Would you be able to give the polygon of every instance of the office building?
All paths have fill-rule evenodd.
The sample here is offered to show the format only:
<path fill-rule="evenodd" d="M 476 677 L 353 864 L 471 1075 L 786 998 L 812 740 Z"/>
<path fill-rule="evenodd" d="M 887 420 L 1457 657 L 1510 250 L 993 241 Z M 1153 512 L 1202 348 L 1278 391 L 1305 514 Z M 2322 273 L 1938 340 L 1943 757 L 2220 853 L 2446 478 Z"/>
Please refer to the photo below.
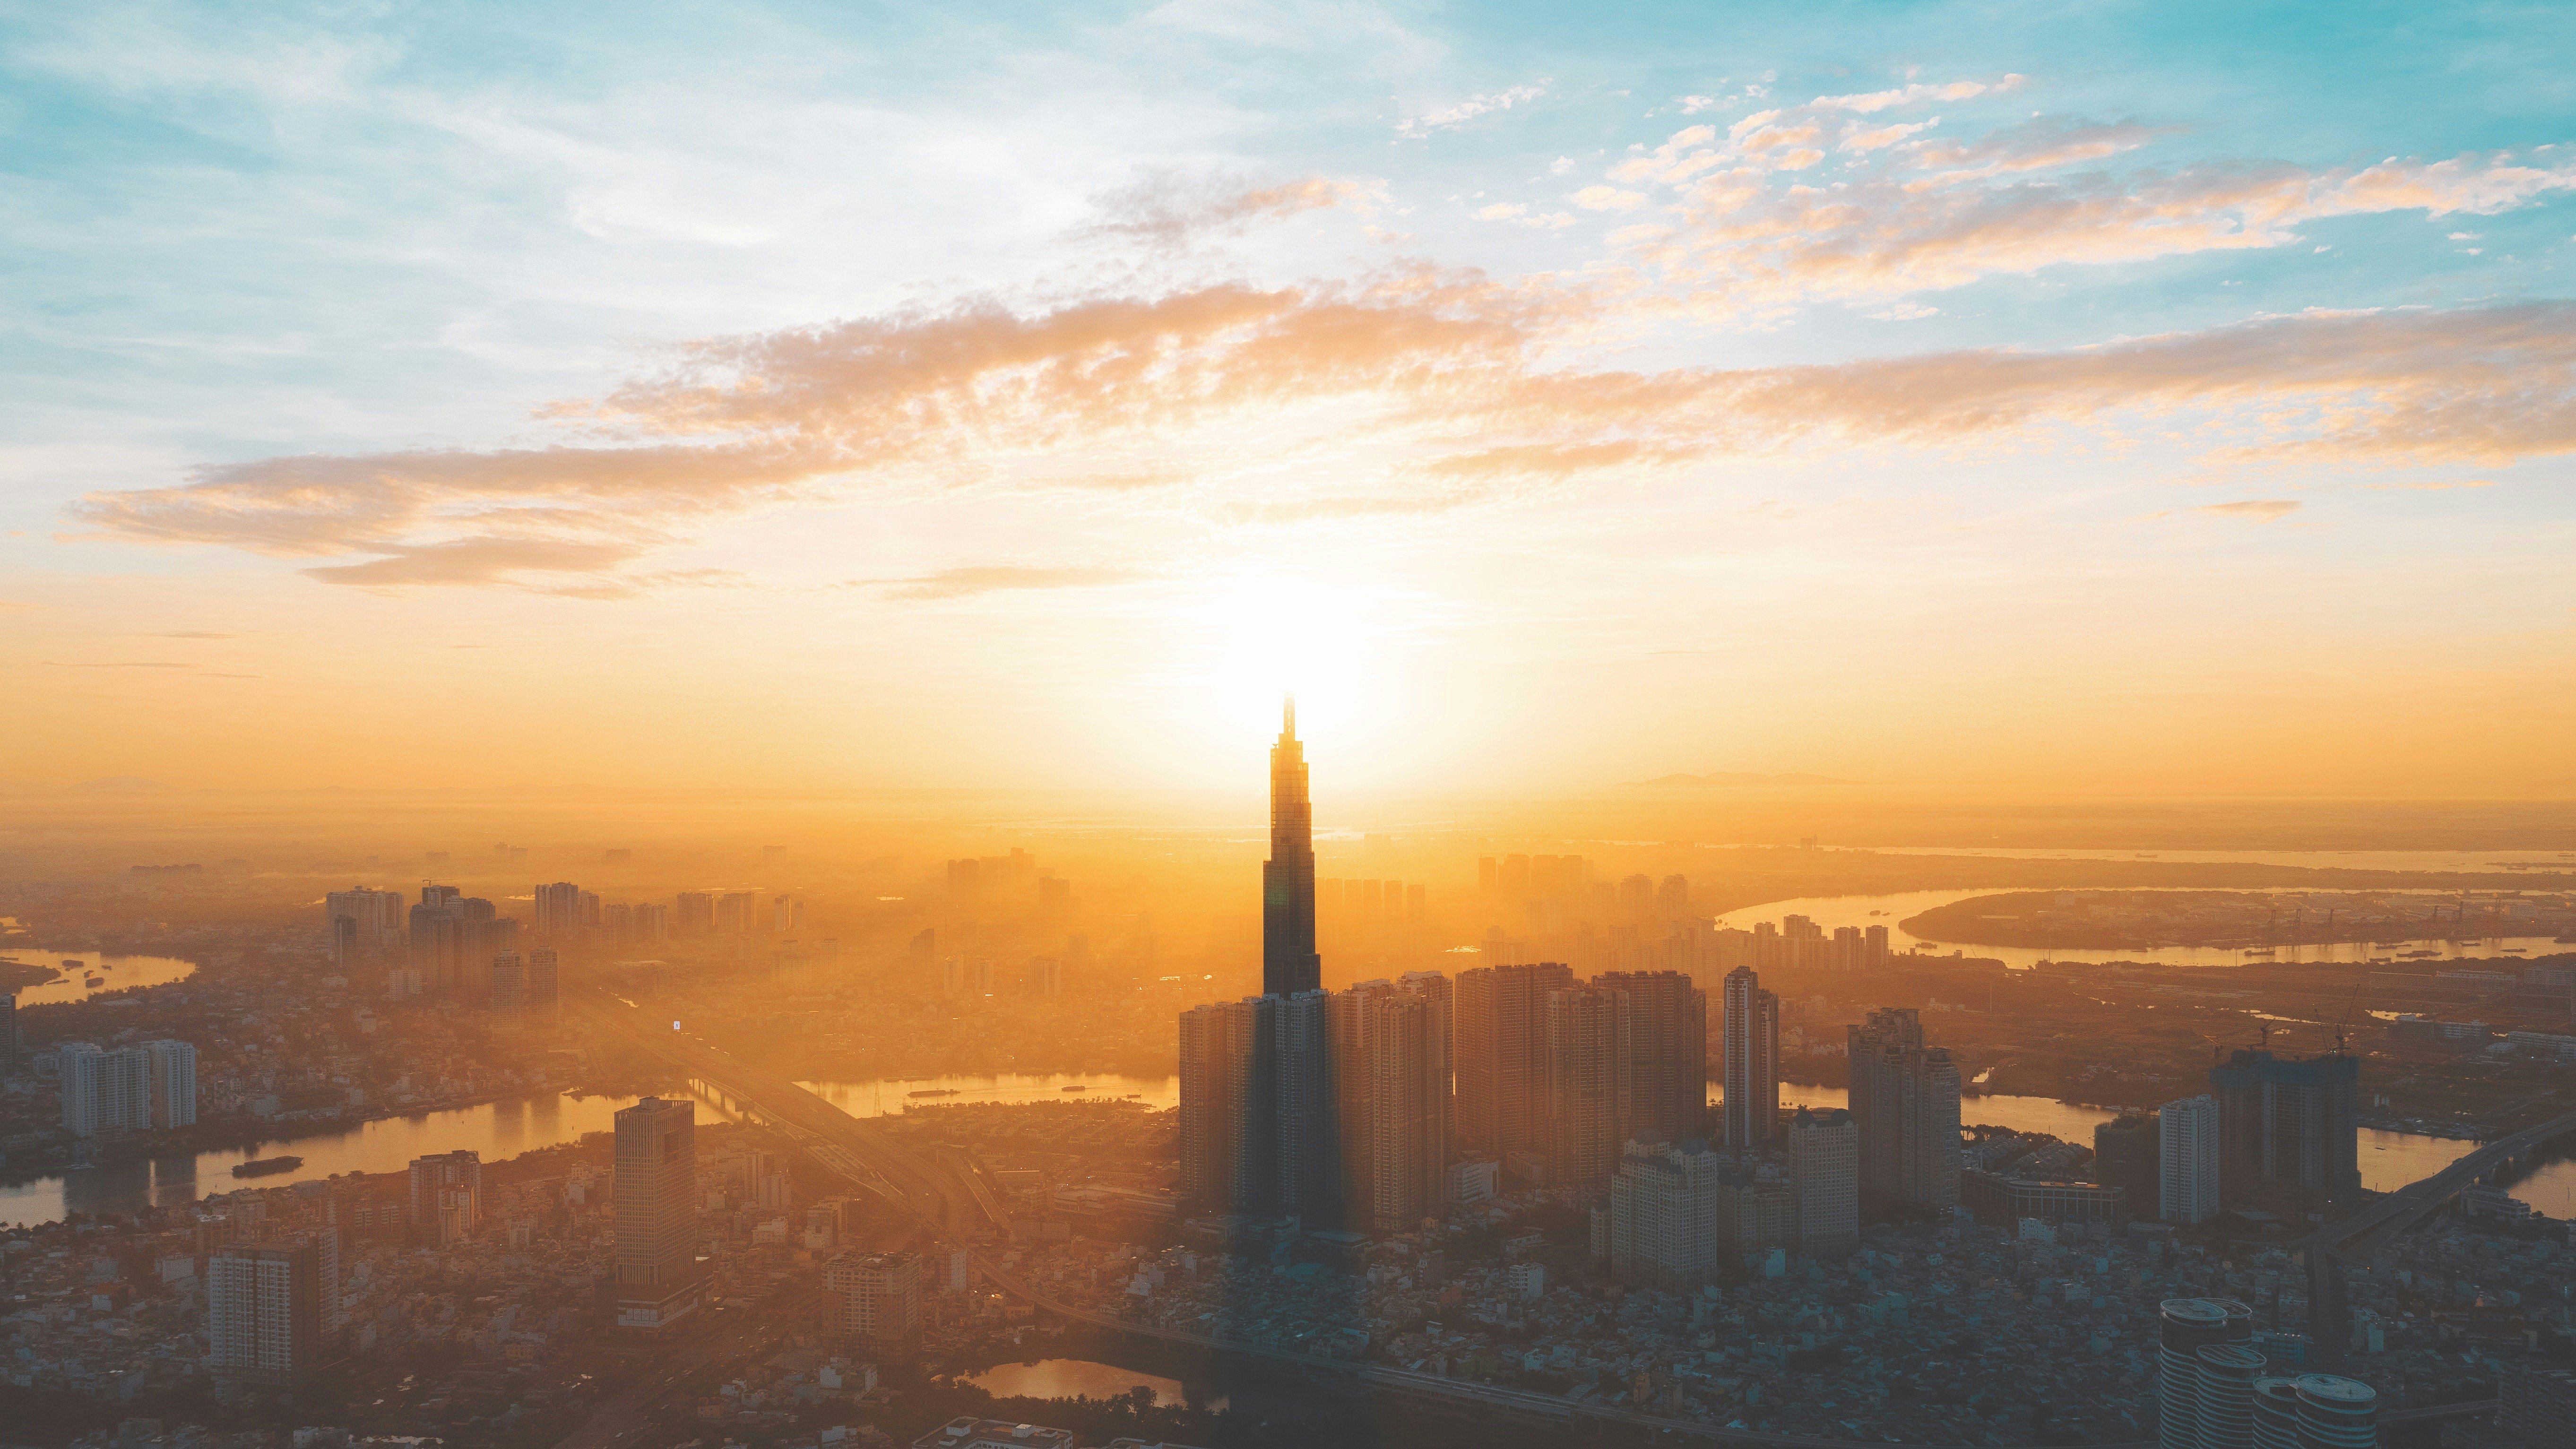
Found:
<path fill-rule="evenodd" d="M 2497 1404 L 2493 1425 L 2497 1437 L 2519 1441 L 2533 1449 L 2576 1449 L 2576 1374 L 2566 1369 L 2546 1367 L 2504 1359 L 2497 1363 Z"/>
<path fill-rule="evenodd" d="M 1282 730 L 1270 754 L 1270 855 L 1262 868 L 1263 994 L 1285 998 L 1321 989 L 1320 957 L 1316 946 L 1314 859 L 1312 849 L 1308 767 L 1296 734 L 1293 696 L 1284 704 Z"/>
<path fill-rule="evenodd" d="M 2190 1298 L 2166 1300 L 2160 1305 L 2157 1373 L 2158 1449 L 2198 1449 L 2200 1427 L 2201 1349 L 2225 1344 L 2248 1349 L 2252 1335 L 2251 1310 L 2230 1299 Z M 2254 1374 L 2246 1381 L 2249 1395 Z M 2247 1415 L 2250 1436 L 2251 1411 Z"/>
<path fill-rule="evenodd" d="M 370 952 L 399 942 L 403 937 L 405 923 L 402 893 L 357 887 L 347 891 L 325 893 L 325 920 L 332 928 L 335 944 L 342 935 L 338 922 L 348 921 L 347 936 L 353 951 Z"/>
<path fill-rule="evenodd" d="M 825 1287 L 841 1303 L 843 1332 L 871 1346 L 897 1347 L 911 1343 L 919 1334 L 923 1265 L 920 1255 L 912 1252 L 866 1253 L 847 1251 L 835 1255 L 825 1266 Z"/>
<path fill-rule="evenodd" d="M 507 1016 L 516 1017 L 525 1009 L 526 970 L 523 957 L 517 953 L 502 953 L 493 957 L 488 967 L 488 984 L 485 996 L 488 1009 Z"/>
<path fill-rule="evenodd" d="M 408 1203 L 409 1221 L 416 1237 L 430 1245 L 445 1246 L 473 1235 L 482 1220 L 481 1165 L 477 1151 L 460 1149 L 416 1158 L 409 1164 Z"/>
<path fill-rule="evenodd" d="M 149 1126 L 157 1131 L 192 1126 L 197 1122 L 197 1049 L 191 1042 L 163 1039 L 146 1042 L 139 1049 L 147 1059 Z"/>
<path fill-rule="evenodd" d="M 1848 1101 L 1859 1130 L 1860 1186 L 1863 1195 L 1942 1213 L 1958 1205 L 1960 1157 L 1960 1077 L 1947 1049 L 1926 1047 L 1917 1010 L 1910 1007 L 1870 1011 L 1863 1024 L 1846 1028 L 1851 1078 Z"/>
<path fill-rule="evenodd" d="M 1632 1057 L 1629 1136 L 1649 1141 L 1676 1142 L 1704 1135 L 1708 1086 L 1708 1025 L 1706 996 L 1682 970 L 1607 972 L 1593 978 L 1592 986 L 1617 991 L 1628 997 Z"/>
<path fill-rule="evenodd" d="M 1551 991 L 1546 1003 L 1547 1099 L 1550 1127 L 1548 1179 L 1552 1186 L 1605 1183 L 1616 1171 L 1626 1136 L 1632 1055 L 1628 998 L 1618 992 L 1585 985 Z"/>
<path fill-rule="evenodd" d="M 551 1012 L 559 1005 L 559 960 L 557 950 L 552 947 L 539 947 L 528 952 L 526 959 L 525 1002 L 530 1011 Z"/>
<path fill-rule="evenodd" d="M 1797 1207 L 1796 1240 L 1803 1254 L 1820 1259 L 1844 1257 L 1858 1244 L 1858 1127 L 1848 1110 L 1801 1108 L 1791 1118 L 1786 1131 L 1789 1184 Z"/>
<path fill-rule="evenodd" d="M 1447 1095 L 1442 992 L 1448 984 L 1432 973 L 1413 973 L 1402 987 L 1372 981 L 1331 996 L 1332 1054 L 1337 1080 L 1337 1124 L 1342 1157 L 1343 1221 L 1352 1229 L 1379 1233 L 1410 1232 L 1448 1205 L 1451 1185 L 1446 1150 Z"/>
<path fill-rule="evenodd" d="M 2194 1449 L 2253 1449 L 2256 1383 L 2266 1367 L 2264 1355 L 2246 1343 L 2205 1344 L 2195 1351 Z"/>
<path fill-rule="evenodd" d="M 409 909 L 407 968 L 419 973 L 424 992 L 451 996 L 477 1006 L 487 997 L 489 981 L 486 965 L 494 956 L 514 949 L 518 922 L 498 915 L 491 900 L 462 896 L 454 886 L 424 886 L 421 900 Z"/>
<path fill-rule="evenodd" d="M 552 941 L 567 940 L 577 935 L 583 924 L 583 892 L 575 883 L 560 882 L 536 886 L 533 895 L 532 928 L 538 938 Z"/>
<path fill-rule="evenodd" d="M 1626 1142 L 1610 1191 L 1608 1255 L 1612 1273 L 1626 1284 L 1687 1293 L 1716 1280 L 1729 1245 L 1719 1234 L 1717 1205 L 1724 1160 L 1699 1138 L 1677 1143 Z"/>
<path fill-rule="evenodd" d="M 2177 1225 L 2196 1224 L 2217 1216 L 2221 1208 L 2223 1122 L 2220 1104 L 2208 1094 L 2166 1103 L 2157 1114 L 2157 1178 L 2156 1215 L 2164 1222 Z"/>
<path fill-rule="evenodd" d="M 2298 1375 L 2292 1380 L 2298 1401 L 2298 1440 L 2303 1449 L 2377 1449 L 2377 1391 L 2361 1380 L 2331 1374 L 2312 1373 Z"/>
<path fill-rule="evenodd" d="M 147 1130 L 152 1127 L 152 1062 L 147 1052 L 133 1047 L 104 1052 L 91 1042 L 70 1042 L 58 1048 L 61 1123 L 65 1131 L 79 1138 Z"/>
<path fill-rule="evenodd" d="M 1398 990 L 1421 995 L 1431 1019 L 1427 1029 L 1434 1058 L 1426 1070 L 1437 1085 L 1433 1095 L 1432 1141 L 1425 1145 L 1426 1154 L 1436 1160 L 1444 1177 L 1457 1152 L 1454 1082 L 1455 1068 L 1454 1054 L 1456 999 L 1454 982 L 1440 972 L 1419 970 L 1402 973 L 1395 982 Z"/>
<path fill-rule="evenodd" d="M 2360 1189 L 2357 1152 L 2358 1058 L 2338 1053 L 2310 1059 L 2280 1058 L 2265 1050 L 2239 1050 L 2208 1074 L 2221 1116 L 2221 1199 L 2226 1205 L 2264 1206 L 2299 1214 L 2318 1214 L 2355 1205 Z"/>
<path fill-rule="evenodd" d="M 2253 1412 L 2252 1441 L 2255 1449 L 2301 1449 L 2298 1434 L 2298 1398 L 2295 1378 L 2267 1374 L 2255 1379 L 2253 1387 Z"/>
<path fill-rule="evenodd" d="M 697 937 L 712 934 L 715 928 L 715 895 L 709 891 L 678 892 L 673 910 L 672 934 L 681 937 Z"/>
<path fill-rule="evenodd" d="M 1329 994 L 1317 988 L 1275 1001 L 1269 1014 L 1268 1075 L 1272 1090 L 1272 1138 L 1276 1154 L 1274 1211 L 1310 1220 L 1319 1225 L 1339 1227 L 1343 1206 L 1336 1083 L 1331 1043 Z"/>
<path fill-rule="evenodd" d="M 308 1378 L 325 1361 L 329 1308 L 338 1298 L 335 1246 L 328 1231 L 293 1242 L 224 1246 L 209 1256 L 206 1271 L 208 1364 L 220 1376 L 258 1384 L 291 1385 Z"/>
<path fill-rule="evenodd" d="M 1546 1005 L 1551 994 L 1574 986 L 1571 968 L 1558 962 L 1483 967 L 1462 972 L 1456 980 L 1453 1040 L 1458 1148 L 1469 1154 L 1498 1160 L 1514 1152 L 1548 1152 Z"/>
<path fill-rule="evenodd" d="M 697 1256 L 697 1197 L 693 1102 L 647 1097 L 614 1114 L 615 1283 L 618 1327 L 653 1333 L 682 1321 L 700 1305 L 706 1273 Z"/>
<path fill-rule="evenodd" d="M 1275 1195 L 1275 1149 L 1267 1052 L 1260 1045 L 1268 1034 L 1275 1001 L 1250 996 L 1239 1001 L 1198 1006 L 1180 1014 L 1179 1035 L 1180 1197 L 1194 1209 L 1223 1213 L 1266 1212 Z"/>
<path fill-rule="evenodd" d="M 1776 1169 L 1767 1166 L 1756 1168 L 1736 1161 L 1719 1174 L 1715 1191 L 1716 1232 L 1726 1252 L 1740 1260 L 1745 1255 L 1791 1245 L 1796 1234 L 1797 1210 L 1794 1188 Z"/>
<path fill-rule="evenodd" d="M 2113 1121 L 2097 1124 L 2094 1135 L 2094 1178 L 2101 1186 L 2122 1188 L 2130 1214 L 2140 1217 L 2160 1216 L 2161 1121 L 2158 1113 L 2125 1113 Z"/>
<path fill-rule="evenodd" d="M 1778 1120 L 1778 1008 L 1776 995 L 1760 988 L 1757 974 L 1751 967 L 1738 967 L 1724 978 L 1722 998 L 1722 1102 L 1725 1146 L 1740 1152 L 1769 1146 L 1776 1132 Z"/>
<path fill-rule="evenodd" d="M 2023 1222 L 2124 1225 L 2131 1215 L 2125 1189 L 2078 1180 L 2017 1175 L 1965 1168 L 1959 1175 L 1959 1204 L 1984 1224 L 2008 1228 Z"/>

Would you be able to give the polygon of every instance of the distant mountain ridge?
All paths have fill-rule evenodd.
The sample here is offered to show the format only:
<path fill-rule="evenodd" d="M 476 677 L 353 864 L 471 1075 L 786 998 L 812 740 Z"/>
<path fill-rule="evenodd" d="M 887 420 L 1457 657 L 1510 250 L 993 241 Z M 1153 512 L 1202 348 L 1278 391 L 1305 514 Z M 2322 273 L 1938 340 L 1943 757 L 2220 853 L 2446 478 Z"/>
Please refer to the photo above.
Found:
<path fill-rule="evenodd" d="M 144 777 L 127 775 L 95 778 L 79 782 L 70 787 L 74 790 L 95 793 L 159 793 L 173 791 L 175 787 Z"/>
<path fill-rule="evenodd" d="M 1862 782 L 1805 773 L 1764 774 L 1740 772 L 1717 772 L 1703 775 L 1673 774 L 1653 779 L 1626 783 L 1626 788 L 1737 788 L 1815 785 L 1854 785 Z"/>

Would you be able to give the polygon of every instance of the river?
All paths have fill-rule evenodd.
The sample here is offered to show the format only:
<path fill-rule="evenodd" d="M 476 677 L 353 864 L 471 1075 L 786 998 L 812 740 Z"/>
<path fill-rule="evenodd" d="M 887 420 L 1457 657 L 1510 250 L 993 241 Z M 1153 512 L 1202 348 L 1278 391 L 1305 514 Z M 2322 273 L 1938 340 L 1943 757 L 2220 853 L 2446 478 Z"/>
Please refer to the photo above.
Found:
<path fill-rule="evenodd" d="M 1208 1412 L 1227 1409 L 1228 1397 L 1207 1387 L 1093 1361 L 1060 1358 L 998 1365 L 965 1378 L 1000 1398 L 1072 1399 L 1085 1397 L 1100 1401 L 1123 1395 L 1140 1386 L 1151 1390 L 1158 1407 L 1195 1407 Z"/>
<path fill-rule="evenodd" d="M 2505 877 L 2517 873 L 2576 873 L 2576 852 L 2549 850 L 2430 851 L 2422 850 L 2277 851 L 2215 851 L 2171 850 L 2152 852 L 2105 849 L 2050 849 L 2007 847 L 1876 846 L 1859 848 L 1884 855 L 1971 857 L 2024 860 L 2247 864 L 2317 869 L 2494 874 Z"/>
<path fill-rule="evenodd" d="M 402 1170 L 414 1157 L 465 1148 L 492 1162 L 613 1129 L 613 1113 L 632 1099 L 549 1093 L 448 1110 L 394 1117 L 260 1142 L 252 1147 L 166 1155 L 47 1173 L 30 1179 L 0 1184 L 0 1223 L 55 1221 L 69 1211 L 118 1212 L 182 1203 L 245 1186 L 272 1188 L 354 1171 L 372 1173 Z M 1177 1077 L 967 1075 L 917 1079 L 802 1083 L 858 1118 L 899 1113 L 906 1107 L 975 1102 L 1098 1099 L 1131 1096 L 1160 1110 L 1177 1104 Z M 305 1162 L 292 1171 L 245 1180 L 232 1177 L 231 1167 L 247 1159 L 299 1155 Z M 701 1093 L 699 1100 L 712 1120 L 732 1120 L 725 1103 Z M 1064 1093 L 1061 1087 L 1080 1081 L 1088 1093 Z M 952 1094 L 927 1098 L 910 1096 L 921 1089 Z"/>
<path fill-rule="evenodd" d="M 1940 954 L 1955 950 L 1977 957 L 2002 960 L 2008 967 L 2025 968 L 2050 960 L 2129 961 L 2188 966 L 2241 966 L 2246 964 L 2359 962 L 2392 957 L 2394 951 L 2362 942 L 2281 946 L 2273 957 L 2247 958 L 2241 948 L 2215 947 L 2099 948 L 2031 948 L 1930 941 L 1905 931 L 1899 923 L 1922 912 L 1962 900 L 2034 887 L 1995 886 L 1980 888 L 1801 898 L 1774 901 L 1735 910 L 1717 918 L 1721 926 L 1747 930 L 1760 921 L 1778 922 L 1791 914 L 1807 916 L 1829 935 L 1839 926 L 1887 926 L 1893 950 L 1919 949 Z M 2535 957 L 2576 948 L 2556 944 L 2553 936 L 2516 936 L 2467 941 L 2423 940 L 2412 948 L 2440 950 L 2449 958 L 2497 956 L 2515 948 Z"/>
<path fill-rule="evenodd" d="M 195 973 L 196 963 L 182 959 L 158 956 L 126 956 L 11 945 L 0 949 L 0 959 L 32 965 L 63 968 L 60 977 L 54 981 L 20 989 L 14 995 L 19 1007 L 80 1001 L 94 995 L 139 986 L 156 986 L 181 981 Z M 91 976 L 101 983 L 94 987 L 85 984 Z"/>
<path fill-rule="evenodd" d="M 2432 1175 L 2478 1147 L 2476 1142 L 2365 1128 L 2359 1132 L 2358 1165 L 2363 1188 L 2385 1193 Z M 1964 1124 L 2000 1126 L 2017 1132 L 2040 1132 L 2090 1147 L 2094 1127 L 2117 1116 L 2114 1111 L 2031 1096 L 1993 1095 L 1963 1098 L 1960 1115 Z M 2559 1218 L 2576 1217 L 2576 1160 L 2542 1161 L 2508 1191 L 2540 1212 Z M 1844 1109 L 1849 1104 L 1846 1088 L 1781 1084 L 1781 1105 Z M 1712 1109 L 1721 1097 L 1712 1090 Z"/>

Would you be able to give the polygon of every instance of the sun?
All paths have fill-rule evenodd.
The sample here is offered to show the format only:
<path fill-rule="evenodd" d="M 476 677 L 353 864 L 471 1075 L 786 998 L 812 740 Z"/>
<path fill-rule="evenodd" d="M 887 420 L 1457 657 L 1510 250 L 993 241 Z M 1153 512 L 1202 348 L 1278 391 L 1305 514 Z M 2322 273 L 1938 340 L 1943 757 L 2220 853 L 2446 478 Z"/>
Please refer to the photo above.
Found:
<path fill-rule="evenodd" d="M 1190 657 L 1209 710 L 1223 729 L 1276 733 L 1283 696 L 1295 694 L 1301 731 L 1311 736 L 1345 729 L 1366 715 L 1384 658 L 1392 602 L 1378 590 L 1265 572 L 1227 578 L 1190 602 L 1184 627 L 1191 637 Z"/>

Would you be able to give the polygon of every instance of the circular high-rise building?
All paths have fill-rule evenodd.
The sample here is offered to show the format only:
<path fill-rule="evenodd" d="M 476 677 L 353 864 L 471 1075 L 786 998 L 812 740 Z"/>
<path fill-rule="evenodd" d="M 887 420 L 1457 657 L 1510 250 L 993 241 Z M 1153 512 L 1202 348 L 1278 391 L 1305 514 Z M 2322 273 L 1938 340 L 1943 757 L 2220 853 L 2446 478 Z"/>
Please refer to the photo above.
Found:
<path fill-rule="evenodd" d="M 2158 1449 L 2199 1449 L 2197 1407 L 2199 1376 L 2198 1351 L 2227 1341 L 2231 1315 L 2220 1301 L 2202 1298 L 2164 1300 L 2159 1309 Z"/>
<path fill-rule="evenodd" d="M 2197 1368 L 2196 1441 L 2199 1449 L 2254 1449 L 2254 1384 L 2265 1368 L 2264 1356 L 2249 1346 L 2238 1343 L 2221 1343 L 2200 1347 L 2195 1354 Z"/>
<path fill-rule="evenodd" d="M 2355 1379 L 2331 1374 L 2302 1374 L 2294 1380 L 2299 1403 L 2298 1436 L 2302 1449 L 2376 1449 L 2376 1392 L 2370 1385 Z"/>
<path fill-rule="evenodd" d="M 2253 1449 L 2299 1449 L 2298 1423 L 2299 1401 L 2295 1378 L 2275 1375 L 2256 1378 L 2253 1387 Z"/>

